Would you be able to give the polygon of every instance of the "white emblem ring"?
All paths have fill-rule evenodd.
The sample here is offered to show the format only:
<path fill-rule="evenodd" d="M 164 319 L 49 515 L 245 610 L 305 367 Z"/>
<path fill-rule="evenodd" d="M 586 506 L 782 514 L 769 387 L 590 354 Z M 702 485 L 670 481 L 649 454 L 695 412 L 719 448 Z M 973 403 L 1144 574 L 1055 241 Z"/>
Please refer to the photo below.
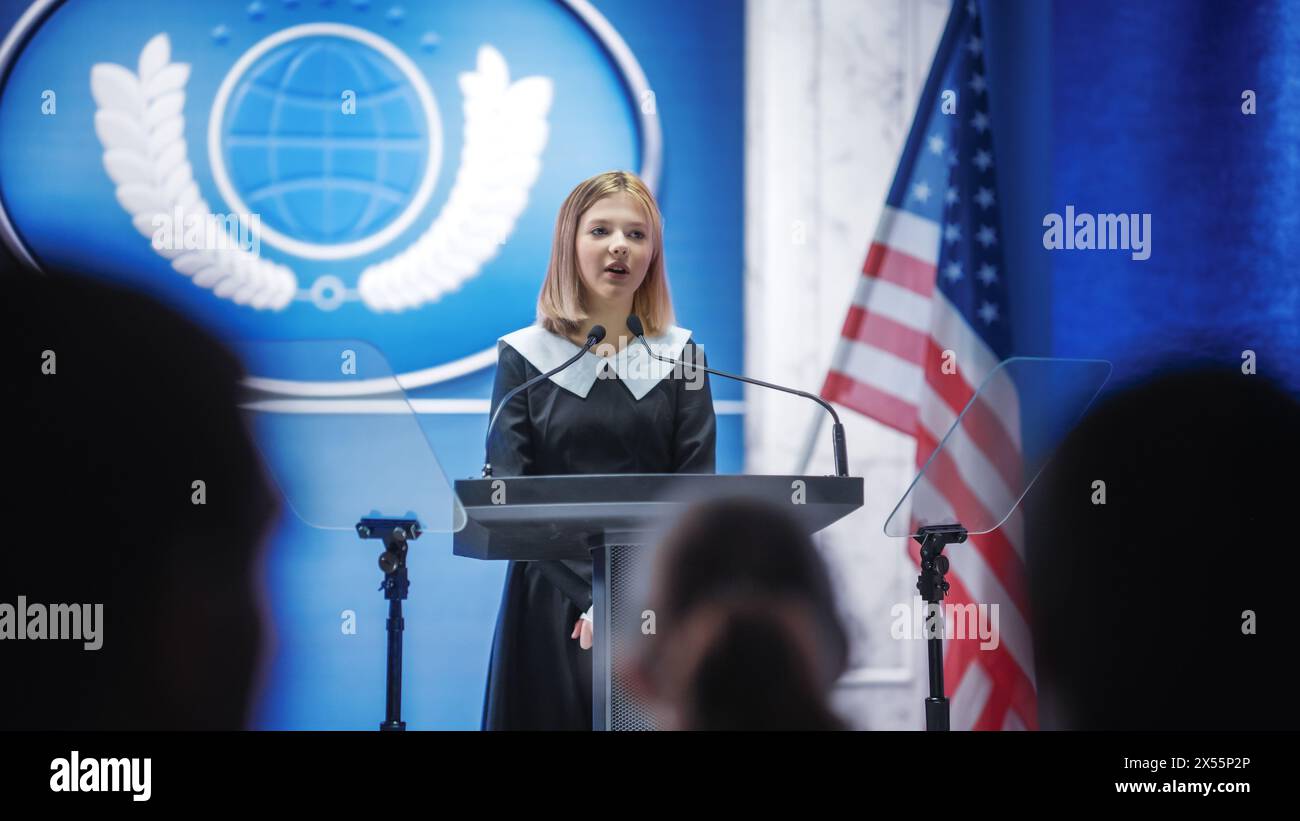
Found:
<path fill-rule="evenodd" d="M 432 194 L 441 162 L 442 144 L 441 122 L 431 90 L 415 64 L 400 50 L 387 40 L 361 28 L 337 23 L 309 23 L 280 30 L 255 44 L 236 61 L 224 78 L 214 98 L 209 118 L 208 137 L 208 153 L 215 184 L 233 212 L 253 213 L 237 192 L 229 177 L 221 151 L 221 132 L 224 112 L 235 85 L 252 63 L 271 49 L 290 41 L 311 36 L 333 36 L 358 42 L 375 50 L 391 61 L 403 74 L 414 90 L 423 110 L 429 136 L 430 152 L 424 175 L 411 201 L 398 217 L 382 229 L 362 239 L 344 243 L 326 244 L 310 243 L 284 235 L 262 222 L 260 237 L 273 246 L 306 259 L 334 260 L 358 256 L 381 248 L 406 230 L 422 212 Z"/>

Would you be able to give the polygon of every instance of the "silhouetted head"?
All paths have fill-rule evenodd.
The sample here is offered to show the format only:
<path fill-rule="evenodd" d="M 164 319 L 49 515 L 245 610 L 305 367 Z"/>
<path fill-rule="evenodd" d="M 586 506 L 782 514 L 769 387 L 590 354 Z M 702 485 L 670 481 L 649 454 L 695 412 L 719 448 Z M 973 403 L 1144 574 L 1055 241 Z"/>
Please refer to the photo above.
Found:
<path fill-rule="evenodd" d="M 0 366 L 7 444 L 0 508 L 7 533 L 0 555 L 0 601 L 15 617 L 20 596 L 29 608 L 84 604 L 79 615 L 94 617 L 94 605 L 102 605 L 96 650 L 77 640 L 3 640 L 0 648 L 0 728 L 163 728 L 240 728 L 247 720 L 263 638 L 259 555 L 262 541 L 279 508 L 236 409 L 241 367 L 211 335 L 149 297 L 67 274 L 6 270 L 0 320 L 3 355 Z"/>
<path fill-rule="evenodd" d="M 842 726 L 828 706 L 828 693 L 847 665 L 848 641 L 837 613 L 827 569 L 811 540 L 792 516 L 759 500 L 732 498 L 708 501 L 689 509 L 666 535 L 657 554 L 651 601 L 657 630 L 643 659 L 642 675 L 668 727 L 687 729 L 833 729 Z"/>
<path fill-rule="evenodd" d="M 1100 405 L 1067 437 L 1029 497 L 1031 530 L 1029 562 L 1041 724 L 1044 728 L 1113 729 L 1269 728 L 1297 726 L 1293 711 L 1278 708 L 1285 683 L 1281 665 L 1291 652 L 1285 611 L 1300 450 L 1300 405 L 1261 376 L 1230 371 L 1169 374 L 1119 392 Z"/>

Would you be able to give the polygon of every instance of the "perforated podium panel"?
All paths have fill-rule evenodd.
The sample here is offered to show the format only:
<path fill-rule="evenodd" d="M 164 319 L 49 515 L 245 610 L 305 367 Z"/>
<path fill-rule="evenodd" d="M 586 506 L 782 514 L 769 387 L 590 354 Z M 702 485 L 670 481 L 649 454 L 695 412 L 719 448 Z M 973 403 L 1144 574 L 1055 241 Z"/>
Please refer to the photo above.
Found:
<path fill-rule="evenodd" d="M 627 666 L 641 649 L 640 644 L 648 640 L 643 627 L 648 606 L 646 586 L 650 552 L 644 543 L 611 544 L 593 551 L 593 560 L 597 566 L 592 578 L 596 581 L 593 592 L 597 630 L 605 629 L 610 642 L 596 642 L 593 660 L 594 697 L 593 702 L 593 728 L 597 730 L 624 731 L 653 731 L 658 729 L 653 712 L 636 697 Z"/>

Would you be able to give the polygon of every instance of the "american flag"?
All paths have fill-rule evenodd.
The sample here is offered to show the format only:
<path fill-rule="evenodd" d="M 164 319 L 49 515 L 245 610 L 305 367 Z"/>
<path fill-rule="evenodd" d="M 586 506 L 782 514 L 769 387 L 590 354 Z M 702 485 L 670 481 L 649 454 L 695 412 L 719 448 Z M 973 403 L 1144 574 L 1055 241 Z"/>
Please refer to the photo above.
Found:
<path fill-rule="evenodd" d="M 978 5 L 972 0 L 954 5 L 924 90 L 821 395 L 915 437 L 917 467 L 924 465 L 955 420 L 998 363 L 1011 355 L 1013 342 L 1002 253 L 985 50 Z M 996 649 L 981 649 L 979 639 L 945 639 L 945 679 L 953 729 L 1037 729 L 1037 708 L 1025 581 L 1023 523 L 1016 512 L 1000 528 L 945 549 L 951 563 L 947 604 L 997 603 L 1001 637 Z M 1001 395 L 996 413 L 977 403 L 922 478 L 912 496 L 952 513 L 953 521 L 994 523 L 1016 502 L 1020 488 L 1020 437 L 1014 389 Z M 918 544 L 908 539 L 910 554 L 919 567 Z"/>

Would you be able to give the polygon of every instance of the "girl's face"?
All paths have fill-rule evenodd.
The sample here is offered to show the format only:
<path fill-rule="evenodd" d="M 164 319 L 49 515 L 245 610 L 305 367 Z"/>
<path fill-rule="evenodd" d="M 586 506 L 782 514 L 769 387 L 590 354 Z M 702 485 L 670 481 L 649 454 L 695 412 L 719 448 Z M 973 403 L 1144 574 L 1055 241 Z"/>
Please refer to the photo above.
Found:
<path fill-rule="evenodd" d="M 650 237 L 650 225 L 638 202 L 625 191 L 600 199 L 579 218 L 575 249 L 581 278 L 593 303 L 590 307 L 595 308 L 601 305 L 630 306 L 634 293 L 644 280 L 655 248 Z"/>

